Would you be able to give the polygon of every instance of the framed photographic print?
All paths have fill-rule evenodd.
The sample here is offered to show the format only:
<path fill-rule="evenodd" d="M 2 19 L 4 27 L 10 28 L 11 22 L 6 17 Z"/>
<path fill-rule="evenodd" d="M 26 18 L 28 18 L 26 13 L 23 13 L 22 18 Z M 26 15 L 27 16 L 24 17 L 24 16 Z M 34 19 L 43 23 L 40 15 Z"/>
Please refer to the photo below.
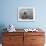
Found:
<path fill-rule="evenodd" d="M 18 21 L 35 21 L 35 8 L 27 7 L 19 7 L 18 10 Z"/>

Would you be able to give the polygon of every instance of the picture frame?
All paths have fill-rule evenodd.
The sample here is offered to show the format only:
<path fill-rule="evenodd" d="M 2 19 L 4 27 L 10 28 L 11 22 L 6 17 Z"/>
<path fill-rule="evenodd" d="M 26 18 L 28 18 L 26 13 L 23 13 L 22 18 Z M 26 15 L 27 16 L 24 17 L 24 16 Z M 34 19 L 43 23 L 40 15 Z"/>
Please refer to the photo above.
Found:
<path fill-rule="evenodd" d="M 18 12 L 18 21 L 35 21 L 35 8 L 29 7 L 19 7 L 18 10 L 17 14 Z"/>

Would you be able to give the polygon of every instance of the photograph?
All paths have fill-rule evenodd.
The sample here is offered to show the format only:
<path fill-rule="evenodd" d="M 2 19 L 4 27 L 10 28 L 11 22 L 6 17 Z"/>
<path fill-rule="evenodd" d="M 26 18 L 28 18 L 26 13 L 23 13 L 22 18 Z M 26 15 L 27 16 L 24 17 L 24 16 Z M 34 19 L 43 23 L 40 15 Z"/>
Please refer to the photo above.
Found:
<path fill-rule="evenodd" d="M 35 8 L 27 7 L 19 7 L 18 10 L 18 21 L 34 21 L 35 19 Z"/>

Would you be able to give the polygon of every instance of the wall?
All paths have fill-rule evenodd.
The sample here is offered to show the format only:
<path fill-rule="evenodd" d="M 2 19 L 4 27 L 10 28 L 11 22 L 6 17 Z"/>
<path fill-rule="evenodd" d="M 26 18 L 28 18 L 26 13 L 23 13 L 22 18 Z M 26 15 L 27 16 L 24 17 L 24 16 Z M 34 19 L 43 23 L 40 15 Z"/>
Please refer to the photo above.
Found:
<path fill-rule="evenodd" d="M 46 0 L 0 0 L 0 31 L 2 31 L 2 29 L 6 27 L 10 24 L 12 24 L 17 28 L 23 29 L 24 28 L 35 28 L 39 27 L 43 29 L 44 29 L 45 33 L 46 31 Z M 25 7 L 34 7 L 36 11 L 36 20 L 33 22 L 18 22 L 17 19 L 17 8 L 19 7 L 23 6 L 21 7 L 25 6 L 23 7 L 27 6 Z"/>
<path fill-rule="evenodd" d="M 34 28 L 39 27 L 46 28 L 46 7 L 45 3 L 46 5 L 46 0 L 0 0 L 0 9 L 1 7 L 0 12 L 1 12 L 0 17 L 0 25 L 4 25 L 3 26 L 5 25 L 6 26 L 10 24 L 12 24 L 17 28 L 23 28 L 21 29 L 26 28 L 30 28 L 28 27 L 32 28 L 30 27 Z M 36 20 L 33 22 L 18 22 L 17 19 L 17 8 L 22 7 L 20 6 L 24 7 L 22 6 L 26 7 L 24 6 L 29 7 L 34 7 L 36 11 Z"/>

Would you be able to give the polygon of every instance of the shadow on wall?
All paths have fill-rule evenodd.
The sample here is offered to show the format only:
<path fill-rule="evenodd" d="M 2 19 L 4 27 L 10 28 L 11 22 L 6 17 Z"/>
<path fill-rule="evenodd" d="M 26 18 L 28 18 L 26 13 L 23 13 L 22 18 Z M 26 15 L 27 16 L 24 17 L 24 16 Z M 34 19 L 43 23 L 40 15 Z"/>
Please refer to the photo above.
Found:
<path fill-rule="evenodd" d="M 7 31 L 3 29 L 7 27 L 3 24 L 0 24 L 0 43 L 2 43 L 2 36 L 4 35 L 1 33 Z"/>

